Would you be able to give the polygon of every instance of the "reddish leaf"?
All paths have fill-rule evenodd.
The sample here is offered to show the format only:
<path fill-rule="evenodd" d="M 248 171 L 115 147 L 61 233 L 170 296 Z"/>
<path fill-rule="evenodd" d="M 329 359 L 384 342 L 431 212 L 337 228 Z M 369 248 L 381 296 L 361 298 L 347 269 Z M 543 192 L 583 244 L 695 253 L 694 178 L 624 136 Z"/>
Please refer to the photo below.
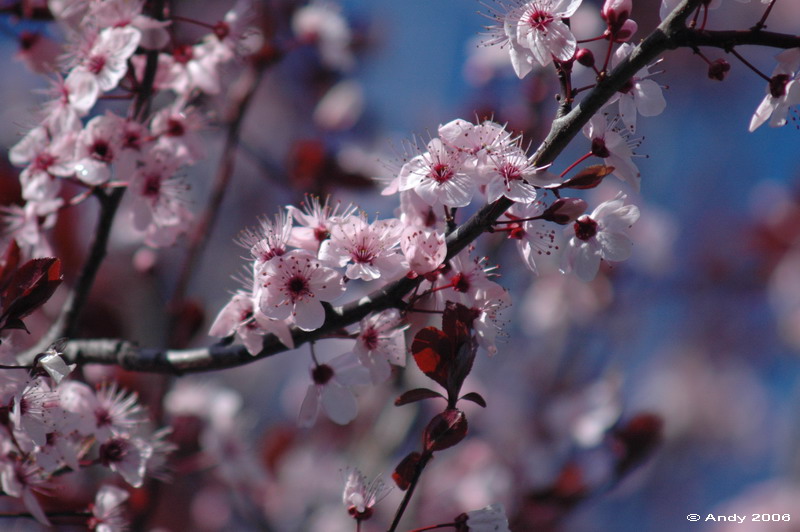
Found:
<path fill-rule="evenodd" d="M 11 282 L 3 295 L 3 302 L 5 306 L 3 317 L 19 319 L 24 318 L 47 301 L 62 281 L 60 262 L 57 258 L 43 258 L 28 261 L 15 273 Z"/>
<path fill-rule="evenodd" d="M 426 427 L 423 436 L 423 441 L 424 449 L 430 452 L 439 451 L 453 446 L 460 442 L 467 434 L 468 427 L 466 417 L 462 411 L 455 409 L 448 409 L 433 418 Z"/>
<path fill-rule="evenodd" d="M 479 393 L 475 392 L 470 392 L 461 397 L 462 400 L 467 400 L 475 403 L 484 408 L 486 408 L 487 404 L 485 400 Z"/>
<path fill-rule="evenodd" d="M 423 456 L 418 452 L 414 451 L 405 457 L 395 469 L 392 475 L 393 480 L 400 490 L 406 491 L 409 488 L 414 477 L 418 466 Z"/>
<path fill-rule="evenodd" d="M 426 388 L 417 388 L 405 392 L 394 401 L 395 406 L 400 406 L 426 399 L 433 398 L 444 398 L 444 396 L 437 392 Z"/>
<path fill-rule="evenodd" d="M 594 165 L 585 168 L 569 179 L 553 188 L 589 189 L 597 187 L 605 177 L 613 172 L 615 168 L 610 166 L 600 165 Z"/>
<path fill-rule="evenodd" d="M 453 347 L 447 335 L 442 331 L 434 327 L 426 327 L 417 333 L 412 343 L 411 349 L 414 359 L 420 370 L 443 387 L 447 388 L 447 383 Z"/>

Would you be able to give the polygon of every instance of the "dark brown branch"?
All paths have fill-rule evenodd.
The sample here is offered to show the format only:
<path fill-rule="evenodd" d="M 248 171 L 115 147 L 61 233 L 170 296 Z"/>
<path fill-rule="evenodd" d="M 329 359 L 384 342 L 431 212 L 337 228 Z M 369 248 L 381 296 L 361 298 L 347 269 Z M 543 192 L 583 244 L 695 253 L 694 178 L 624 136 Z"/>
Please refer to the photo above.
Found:
<path fill-rule="evenodd" d="M 782 48 L 800 47 L 800 37 L 760 31 L 699 31 L 686 28 L 685 20 L 700 4 L 702 0 L 685 0 L 680 6 L 567 114 L 554 120 L 550 133 L 535 153 L 535 164 L 544 165 L 552 162 L 580 132 L 582 128 L 633 75 L 668 50 L 683 47 L 714 46 L 726 49 L 740 45 L 761 45 Z M 256 356 L 249 355 L 244 347 L 222 343 L 203 348 L 180 350 L 142 349 L 129 342 L 118 340 L 76 340 L 69 342 L 65 351 L 69 360 L 81 363 L 115 364 L 129 370 L 178 374 L 217 370 L 239 366 L 288 350 L 273 335 L 265 336 L 263 350 Z M 403 298 L 421 282 L 421 278 L 413 279 L 404 278 L 382 288 L 359 300 L 337 308 L 326 307 L 326 321 L 322 328 L 309 332 L 294 330 L 293 335 L 296 346 L 326 337 L 344 327 L 357 322 L 371 313 L 393 307 L 402 309 L 405 305 Z M 491 226 L 513 203 L 509 200 L 503 198 L 485 207 L 447 236 L 448 259 L 459 253 Z"/>

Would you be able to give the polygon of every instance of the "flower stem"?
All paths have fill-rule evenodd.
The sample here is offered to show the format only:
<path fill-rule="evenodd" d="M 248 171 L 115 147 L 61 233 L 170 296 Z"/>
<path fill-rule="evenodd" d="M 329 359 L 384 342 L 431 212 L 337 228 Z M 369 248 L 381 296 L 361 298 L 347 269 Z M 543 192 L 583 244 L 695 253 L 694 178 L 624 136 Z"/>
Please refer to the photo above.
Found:
<path fill-rule="evenodd" d="M 416 466 L 412 480 L 408 489 L 405 494 L 403 499 L 400 504 L 388 532 L 395 532 L 413 494 L 417 485 L 422 472 L 428 461 L 432 458 L 432 454 L 426 451 L 421 456 L 419 461 Z"/>

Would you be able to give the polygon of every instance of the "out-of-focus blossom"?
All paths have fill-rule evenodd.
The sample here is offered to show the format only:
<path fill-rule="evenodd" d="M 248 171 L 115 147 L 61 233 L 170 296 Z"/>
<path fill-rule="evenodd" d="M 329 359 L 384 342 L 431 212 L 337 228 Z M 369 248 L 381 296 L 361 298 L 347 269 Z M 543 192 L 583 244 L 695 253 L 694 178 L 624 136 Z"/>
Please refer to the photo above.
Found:
<path fill-rule="evenodd" d="M 128 529 L 128 521 L 124 515 L 123 504 L 129 497 L 129 492 L 113 485 L 104 485 L 98 491 L 93 504 L 89 505 L 92 513 L 88 524 L 89 530 L 96 532 L 122 532 Z"/>
<path fill-rule="evenodd" d="M 318 102 L 313 114 L 314 122 L 324 129 L 334 131 L 341 131 L 349 129 L 354 126 L 362 114 L 364 107 L 364 96 L 363 89 L 360 83 L 354 80 L 344 80 L 331 87 L 328 91 Z"/>

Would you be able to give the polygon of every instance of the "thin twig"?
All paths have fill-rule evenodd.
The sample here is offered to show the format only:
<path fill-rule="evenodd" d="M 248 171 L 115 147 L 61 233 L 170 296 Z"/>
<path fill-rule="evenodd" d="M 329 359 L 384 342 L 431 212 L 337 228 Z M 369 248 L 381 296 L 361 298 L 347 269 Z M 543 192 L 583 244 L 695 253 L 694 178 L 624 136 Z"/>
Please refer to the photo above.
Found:
<path fill-rule="evenodd" d="M 229 112 L 230 119 L 227 124 L 227 132 L 222 156 L 214 180 L 208 202 L 202 217 L 197 223 L 190 239 L 190 243 L 181 268 L 174 292 L 168 305 L 170 313 L 170 326 L 168 330 L 177 331 L 176 322 L 179 318 L 180 307 L 185 298 L 189 283 L 198 261 L 202 255 L 214 226 L 227 189 L 233 175 L 242 124 L 250 104 L 262 78 L 266 63 L 260 62 L 244 71 L 238 83 L 233 84 L 233 91 L 238 93 Z"/>

